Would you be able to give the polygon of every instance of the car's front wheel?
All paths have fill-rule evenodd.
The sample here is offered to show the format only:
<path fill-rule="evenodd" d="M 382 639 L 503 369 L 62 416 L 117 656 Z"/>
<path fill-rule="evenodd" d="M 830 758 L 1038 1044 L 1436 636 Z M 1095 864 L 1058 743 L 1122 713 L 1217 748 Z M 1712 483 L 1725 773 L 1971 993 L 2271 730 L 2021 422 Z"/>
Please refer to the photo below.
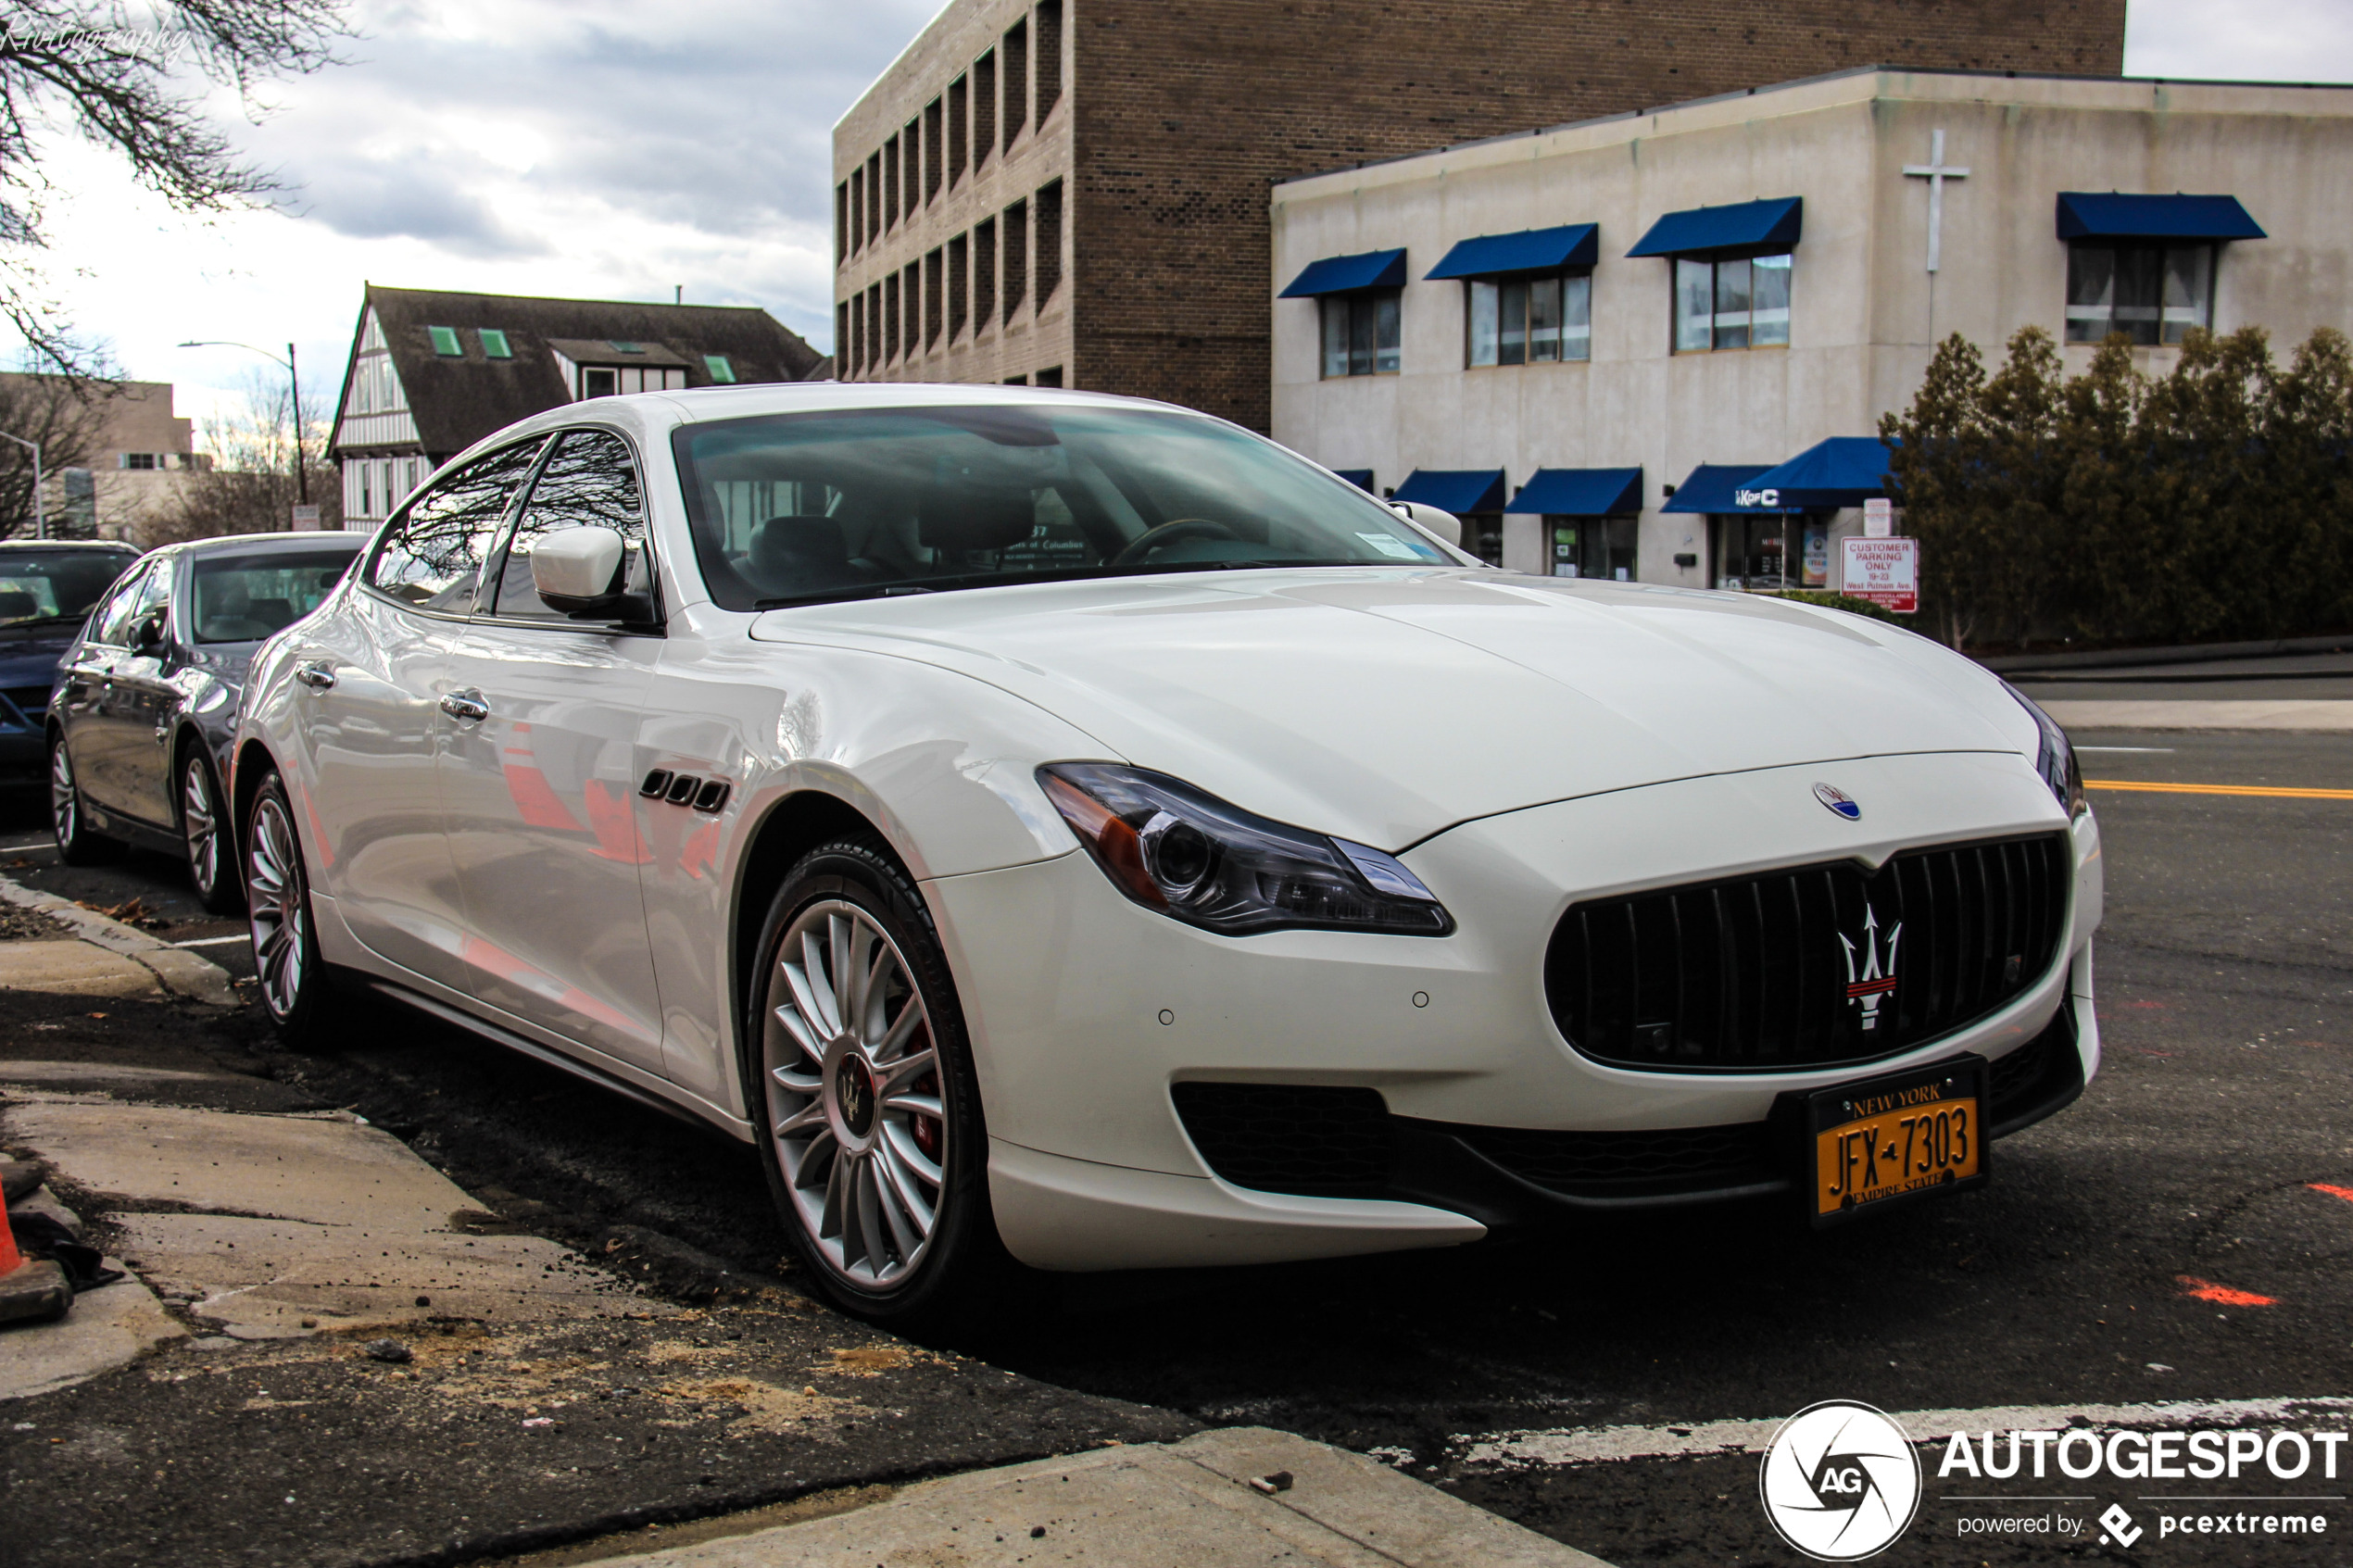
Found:
<path fill-rule="evenodd" d="M 242 903 L 242 886 L 229 845 L 212 771 L 201 747 L 191 746 L 181 760 L 178 794 L 183 837 L 191 881 L 198 900 L 208 911 L 223 914 L 235 912 Z"/>
<path fill-rule="evenodd" d="M 310 904 L 306 869 L 291 808 L 281 776 L 271 771 L 259 782 L 246 821 L 245 885 L 251 937 L 262 1002 L 271 1022 L 285 1039 L 299 1046 L 315 1046 L 321 1036 L 331 979 L 320 954 Z"/>
<path fill-rule="evenodd" d="M 49 773 L 53 831 L 61 861 L 69 866 L 85 866 L 104 863 L 120 856 L 124 847 L 119 842 L 90 831 L 72 760 L 62 733 L 52 733 L 49 745 Z"/>
<path fill-rule="evenodd" d="M 748 1098 L 772 1188 L 800 1258 L 836 1303 L 867 1317 L 899 1321 L 927 1315 L 950 1301 L 966 1310 L 1004 1284 L 1013 1270 L 997 1237 L 987 1194 L 986 1129 L 958 1003 L 941 947 L 916 888 L 875 842 L 861 838 L 824 844 L 800 859 L 773 904 L 761 934 L 747 1024 Z"/>

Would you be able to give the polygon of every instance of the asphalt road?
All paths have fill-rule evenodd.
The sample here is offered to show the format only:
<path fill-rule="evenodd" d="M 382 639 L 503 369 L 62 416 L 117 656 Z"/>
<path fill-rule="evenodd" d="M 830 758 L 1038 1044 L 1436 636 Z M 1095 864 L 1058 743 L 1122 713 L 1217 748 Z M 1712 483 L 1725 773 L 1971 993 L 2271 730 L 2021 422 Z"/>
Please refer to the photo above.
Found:
<path fill-rule="evenodd" d="M 2353 800 L 2094 788 L 2108 854 L 2108 912 L 2097 954 L 2106 1070 L 2074 1109 L 1997 1147 L 1989 1188 L 1823 1236 L 1767 1210 L 1661 1215 L 1504 1246 L 1303 1266 L 1063 1281 L 1049 1311 L 953 1336 L 950 1348 L 1066 1388 L 1167 1407 L 1210 1423 L 1265 1423 L 1371 1451 L 1492 1509 L 1620 1564 L 1793 1561 L 1762 1518 L 1754 1459 L 1698 1458 L 1504 1470 L 1475 1461 L 1471 1444 L 1494 1432 L 1780 1418 L 1822 1399 L 1859 1399 L 1891 1411 L 2330 1395 L 2353 1390 L 2353 1202 L 2315 1186 L 2353 1186 Z M 475 1192 L 521 1204 L 554 1235 L 626 1223 L 744 1267 L 774 1270 L 782 1244 L 748 1155 L 424 1021 L 386 1010 L 356 1022 L 350 1046 L 306 1069 L 311 1088 L 391 1126 Z M 2092 780 L 2353 789 L 2353 737 L 2133 733 L 2078 735 Z M 146 856 L 95 872 L 66 872 L 42 848 L 5 849 L 39 831 L 31 807 L 0 825 L 0 870 L 96 904 L 140 898 L 173 941 L 230 930 L 195 911 L 169 861 Z M 2058 1561 L 2057 1546 L 1957 1535 L 1961 1520 L 1987 1513 L 1931 1474 L 1919 1518 L 1882 1562 L 1974 1563 Z M 2066 1556 L 2122 1562 L 2336 1563 L 2347 1556 L 2336 1539 L 2142 1538 L 2134 1550 L 2097 1545 L 2095 1526 Z M 2070 1484 L 2092 1500 L 2047 1505 L 2084 1520 L 2146 1484 Z M 2262 1477 L 2239 1492 L 2347 1494 L 2353 1480 L 2290 1486 Z M 2188 1280 L 2266 1299 L 2259 1307 L 2199 1298 Z M 2334 1533 L 2353 1532 L 2353 1505 L 2322 1501 Z M 235 969 L 241 948 L 209 949 Z"/>

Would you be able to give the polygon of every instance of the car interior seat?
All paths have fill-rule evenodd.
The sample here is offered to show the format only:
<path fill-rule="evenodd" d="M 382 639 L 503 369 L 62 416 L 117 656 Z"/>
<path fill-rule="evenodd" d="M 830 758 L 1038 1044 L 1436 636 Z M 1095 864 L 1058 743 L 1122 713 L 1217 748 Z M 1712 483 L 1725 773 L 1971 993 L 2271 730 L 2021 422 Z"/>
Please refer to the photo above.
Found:
<path fill-rule="evenodd" d="M 40 601 L 36 596 L 23 589 L 8 588 L 0 590 L 0 621 L 14 621 L 32 619 L 42 614 Z"/>

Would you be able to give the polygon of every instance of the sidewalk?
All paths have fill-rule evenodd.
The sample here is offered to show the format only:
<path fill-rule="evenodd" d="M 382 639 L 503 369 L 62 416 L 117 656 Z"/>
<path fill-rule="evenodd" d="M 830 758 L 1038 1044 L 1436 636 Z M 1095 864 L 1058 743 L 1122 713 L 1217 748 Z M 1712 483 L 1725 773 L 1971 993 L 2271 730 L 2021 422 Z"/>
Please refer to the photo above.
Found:
<path fill-rule="evenodd" d="M 2067 730 L 2156 729 L 2230 731 L 2353 732 L 2353 700 L 2277 700 L 2060 699 L 2039 704 Z"/>
<path fill-rule="evenodd" d="M 398 1139 L 301 1088 L 304 1062 L 249 1048 L 226 976 L 201 959 L 0 879 L 12 941 L 0 940 L 0 1148 L 50 1166 L 43 1198 L 131 1277 L 81 1296 L 63 1323 L 0 1329 L 0 1511 L 10 1568 L 168 1562 L 189 1568 L 267 1561 L 345 1565 L 498 1557 L 571 1543 L 561 1559 L 610 1558 L 690 1534 L 699 1542 L 655 1562 L 1094 1562 L 1189 1568 L 1263 1562 L 1591 1566 L 1592 1561 L 1353 1454 L 1276 1432 L 1201 1432 L 1184 1414 L 1078 1394 L 903 1341 L 824 1310 L 777 1280 L 724 1274 L 707 1305 L 683 1306 L 631 1281 L 620 1229 L 601 1246 L 562 1246 L 459 1187 Z M 752 1534 L 736 1525 L 773 1524 L 777 1506 L 846 1490 L 869 1507 Z M 1253 1491 L 1248 1481 L 1281 1469 L 1296 1477 L 1288 1492 Z"/>

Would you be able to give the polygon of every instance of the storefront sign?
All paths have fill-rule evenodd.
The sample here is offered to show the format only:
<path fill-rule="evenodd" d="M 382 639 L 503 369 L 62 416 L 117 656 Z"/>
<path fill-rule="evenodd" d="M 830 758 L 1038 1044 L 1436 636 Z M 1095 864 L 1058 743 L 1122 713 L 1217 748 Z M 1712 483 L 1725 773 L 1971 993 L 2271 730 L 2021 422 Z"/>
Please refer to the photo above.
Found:
<path fill-rule="evenodd" d="M 1893 504 L 1888 498 L 1873 497 L 1864 501 L 1864 537 L 1881 540 L 1893 534 Z"/>
<path fill-rule="evenodd" d="M 1732 493 L 1735 505 L 1743 508 L 1774 508 L 1780 506 L 1779 489 L 1762 489 L 1738 488 Z"/>
<path fill-rule="evenodd" d="M 1894 613 L 1911 614 L 1918 611 L 1919 540 L 1910 538 L 1872 538 L 1849 536 L 1843 540 L 1842 593 L 1865 599 Z"/>

